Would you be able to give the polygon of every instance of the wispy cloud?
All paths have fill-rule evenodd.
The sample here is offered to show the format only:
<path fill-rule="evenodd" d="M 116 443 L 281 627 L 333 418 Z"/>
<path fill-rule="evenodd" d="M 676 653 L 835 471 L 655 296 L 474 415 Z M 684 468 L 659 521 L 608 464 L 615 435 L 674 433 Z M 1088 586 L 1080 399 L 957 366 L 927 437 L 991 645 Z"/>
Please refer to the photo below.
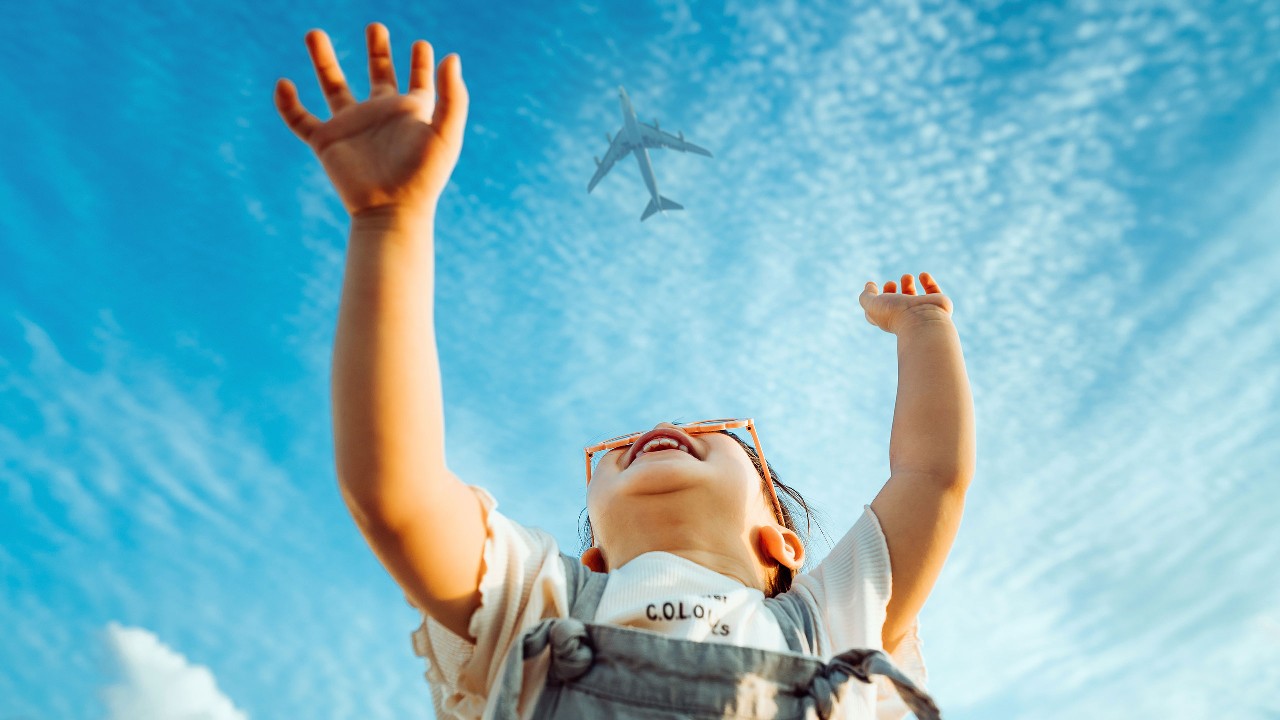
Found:
<path fill-rule="evenodd" d="M 249 720 L 219 688 L 212 672 L 205 666 L 193 663 L 180 653 L 167 646 L 150 631 L 140 628 L 126 627 L 113 623 L 106 627 L 106 643 L 120 674 L 120 681 L 102 690 L 108 720 Z"/>
<path fill-rule="evenodd" d="M 1260 124 L 1236 161 L 1219 169 L 1210 184 L 1245 183 L 1253 191 L 1236 195 L 1232 213 L 1172 276 L 1155 280 L 1139 302 L 1122 309 L 1130 329 L 1113 353 L 1114 365 L 1078 391 L 1060 421 L 1015 431 L 1006 420 L 983 434 L 985 442 L 1005 445 L 990 454 L 971 505 L 975 512 L 928 612 L 935 641 L 958 649 L 981 635 L 983 660 L 934 679 L 961 705 L 1010 717 L 1118 717 L 1118 707 L 1134 716 L 1200 717 L 1231 709 L 1247 717 L 1266 717 L 1280 709 L 1273 698 L 1235 692 L 1240 687 L 1276 687 L 1280 645 L 1267 629 L 1280 615 L 1280 572 L 1270 559 L 1280 555 L 1280 534 L 1271 513 L 1280 419 L 1275 409 L 1280 393 L 1280 334 L 1261 319 L 1280 301 L 1280 292 L 1267 284 L 1241 286 L 1242 275 L 1269 277 L 1280 271 L 1274 228 L 1280 227 L 1280 154 L 1272 140 L 1280 121 L 1278 111 Z M 1204 214 L 1216 218 L 1220 197 L 1208 197 Z"/>
<path fill-rule="evenodd" d="M 419 671 L 395 672 L 398 648 L 411 659 L 407 637 L 415 618 L 363 545 L 340 503 L 328 462 L 318 468 L 272 459 L 254 422 L 220 403 L 214 380 L 192 381 L 123 338 L 110 315 L 102 316 L 89 351 L 74 342 L 58 343 L 45 328 L 26 318 L 17 318 L 26 350 L 0 359 L 0 411 L 7 421 L 0 429 L 0 486 L 3 490 L 4 576 L 12 581 L 0 595 L 0 616 L 22 619 L 0 656 L 8 669 L 0 683 L 24 712 L 89 718 L 86 706 L 95 691 L 99 669 L 81 641 L 110 617 L 154 628 L 220 669 L 219 682 L 237 689 L 236 705 L 245 710 L 282 703 L 308 716 L 400 717 L 425 701 L 412 691 L 421 684 Z M 157 650 L 155 667 L 147 664 L 142 636 L 116 628 L 108 633 L 113 648 L 124 653 L 128 672 L 179 668 Z M 111 700 L 123 709 L 145 701 L 169 681 L 148 685 L 145 673 L 127 682 Z M 43 687 L 67 670 L 54 696 L 33 700 L 24 688 Z M 97 358 L 87 369 L 68 354 Z"/>

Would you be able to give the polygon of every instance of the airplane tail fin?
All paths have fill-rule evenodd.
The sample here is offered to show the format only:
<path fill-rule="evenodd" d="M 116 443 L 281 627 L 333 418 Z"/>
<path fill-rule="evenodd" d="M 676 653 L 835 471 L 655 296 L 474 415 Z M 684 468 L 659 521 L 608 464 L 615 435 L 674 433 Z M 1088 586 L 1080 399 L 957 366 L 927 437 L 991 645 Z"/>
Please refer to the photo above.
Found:
<path fill-rule="evenodd" d="M 660 196 L 656 199 L 651 199 L 641 218 L 642 222 L 660 210 L 679 210 L 684 209 L 683 206 L 668 198 Z M 659 206 L 658 199 L 661 203 Z"/>

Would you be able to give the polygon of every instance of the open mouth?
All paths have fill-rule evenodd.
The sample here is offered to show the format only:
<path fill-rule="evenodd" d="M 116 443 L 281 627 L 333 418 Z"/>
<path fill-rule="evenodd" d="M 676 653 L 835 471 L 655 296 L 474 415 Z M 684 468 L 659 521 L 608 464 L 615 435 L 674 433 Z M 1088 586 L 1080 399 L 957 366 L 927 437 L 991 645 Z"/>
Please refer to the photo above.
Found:
<path fill-rule="evenodd" d="M 691 449 L 692 441 L 685 433 L 669 428 L 663 428 L 651 431 L 639 438 L 632 448 L 629 464 L 644 455 L 676 450 L 697 458 Z"/>

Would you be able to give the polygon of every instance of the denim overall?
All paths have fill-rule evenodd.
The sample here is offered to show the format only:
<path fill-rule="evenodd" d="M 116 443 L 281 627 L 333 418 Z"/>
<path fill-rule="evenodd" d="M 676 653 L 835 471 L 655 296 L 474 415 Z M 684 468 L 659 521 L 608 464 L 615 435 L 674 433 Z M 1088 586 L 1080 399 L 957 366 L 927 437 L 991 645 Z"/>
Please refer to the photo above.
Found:
<path fill-rule="evenodd" d="M 836 720 L 843 717 L 837 694 L 849 680 L 871 683 L 871 674 L 889 677 L 911 711 L 922 720 L 939 720 L 937 705 L 879 650 L 848 650 L 825 663 L 812 654 L 817 626 L 806 604 L 787 594 L 764 601 L 778 619 L 791 651 L 786 653 L 724 644 L 673 639 L 648 631 L 592 623 L 609 576 L 583 567 L 577 559 L 562 554 L 571 617 L 546 619 L 525 633 L 508 653 L 493 717 L 499 720 L 516 720 L 524 662 L 549 649 L 551 655 L 547 681 L 531 716 L 537 720 L 566 719 L 650 720 L 678 718 L 689 720 L 731 719 L 736 720 Z"/>

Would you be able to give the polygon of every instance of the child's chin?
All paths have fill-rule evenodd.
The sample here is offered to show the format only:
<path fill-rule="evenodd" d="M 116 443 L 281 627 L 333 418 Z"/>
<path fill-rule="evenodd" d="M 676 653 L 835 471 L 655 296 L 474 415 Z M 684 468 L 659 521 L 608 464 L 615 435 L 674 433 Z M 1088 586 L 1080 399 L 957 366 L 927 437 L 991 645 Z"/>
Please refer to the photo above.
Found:
<path fill-rule="evenodd" d="M 642 494 L 660 494 L 677 492 L 693 488 L 705 483 L 698 466 L 676 460 L 671 461 L 656 461 L 638 466 L 633 465 L 623 477 L 625 484 L 630 487 L 630 491 Z"/>
<path fill-rule="evenodd" d="M 635 467 L 642 464 L 647 464 L 660 462 L 679 461 L 696 461 L 698 460 L 688 453 L 677 449 L 669 449 L 650 452 L 642 454 L 631 463 L 631 467 Z"/>
<path fill-rule="evenodd" d="M 687 476 L 691 473 L 696 474 L 700 468 L 697 460 L 684 453 L 674 453 L 668 457 L 655 457 L 651 459 L 642 457 L 633 463 L 627 470 L 626 475 L 639 479 L 642 478 L 651 479 L 659 477 L 678 476 Z"/>

